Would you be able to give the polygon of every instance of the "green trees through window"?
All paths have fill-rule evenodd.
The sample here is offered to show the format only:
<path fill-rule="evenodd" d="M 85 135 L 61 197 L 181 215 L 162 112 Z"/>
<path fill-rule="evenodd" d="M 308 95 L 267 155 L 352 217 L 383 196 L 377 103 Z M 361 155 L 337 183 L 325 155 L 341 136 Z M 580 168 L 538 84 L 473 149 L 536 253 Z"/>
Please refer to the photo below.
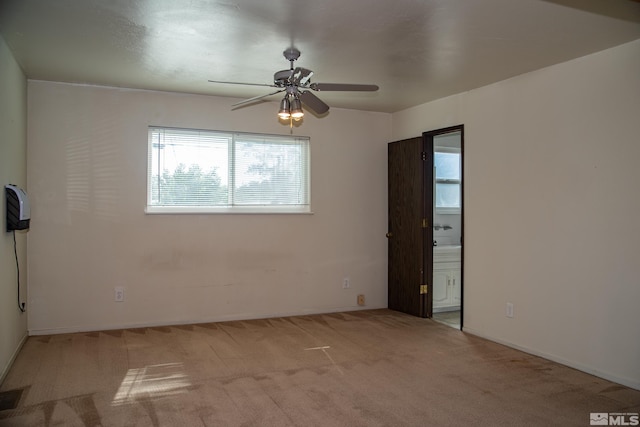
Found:
<path fill-rule="evenodd" d="M 152 180 L 152 195 L 157 197 L 155 199 L 155 204 L 159 205 L 182 206 L 195 206 L 204 205 L 208 206 L 225 205 L 228 199 L 228 187 L 221 184 L 221 179 L 218 175 L 215 168 L 205 173 L 198 164 L 192 164 L 188 167 L 183 163 L 181 163 L 172 171 L 164 169 L 160 175 L 155 175 Z"/>

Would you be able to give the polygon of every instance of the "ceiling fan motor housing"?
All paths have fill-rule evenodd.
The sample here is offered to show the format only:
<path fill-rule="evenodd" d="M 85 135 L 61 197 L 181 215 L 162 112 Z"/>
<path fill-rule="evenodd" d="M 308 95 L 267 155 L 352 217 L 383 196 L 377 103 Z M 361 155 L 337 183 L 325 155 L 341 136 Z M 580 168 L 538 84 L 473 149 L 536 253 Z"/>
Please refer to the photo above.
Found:
<path fill-rule="evenodd" d="M 293 70 L 283 70 L 276 72 L 274 75 L 274 84 L 279 87 L 285 87 L 289 81 L 289 80 L 293 73 Z"/>

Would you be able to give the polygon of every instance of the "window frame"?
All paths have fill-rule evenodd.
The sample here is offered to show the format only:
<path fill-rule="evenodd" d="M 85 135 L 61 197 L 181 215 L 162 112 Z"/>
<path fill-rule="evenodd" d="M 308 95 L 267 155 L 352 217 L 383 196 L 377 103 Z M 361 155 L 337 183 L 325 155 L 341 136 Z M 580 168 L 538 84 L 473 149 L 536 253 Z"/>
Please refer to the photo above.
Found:
<path fill-rule="evenodd" d="M 152 214 L 313 214 L 311 207 L 311 139 L 307 136 L 279 135 L 275 134 L 257 133 L 203 129 L 173 127 L 150 125 L 147 129 L 147 168 L 146 173 L 147 181 L 145 214 Z M 232 164 L 234 164 L 236 151 L 235 147 L 236 143 L 236 136 L 245 136 L 253 139 L 262 137 L 266 139 L 276 139 L 281 138 L 284 143 L 293 140 L 299 140 L 303 148 L 305 158 L 301 163 L 301 170 L 305 176 L 304 181 L 306 197 L 306 203 L 294 205 L 231 205 L 208 206 L 201 205 L 185 206 L 170 206 L 152 205 L 152 199 L 153 181 L 152 177 L 153 159 L 153 141 L 151 135 L 154 130 L 167 130 L 201 132 L 224 135 L 232 135 L 229 144 L 228 155 L 229 169 L 227 186 L 229 192 L 236 192 L 232 170 Z M 235 196 L 230 196 L 231 200 Z"/>

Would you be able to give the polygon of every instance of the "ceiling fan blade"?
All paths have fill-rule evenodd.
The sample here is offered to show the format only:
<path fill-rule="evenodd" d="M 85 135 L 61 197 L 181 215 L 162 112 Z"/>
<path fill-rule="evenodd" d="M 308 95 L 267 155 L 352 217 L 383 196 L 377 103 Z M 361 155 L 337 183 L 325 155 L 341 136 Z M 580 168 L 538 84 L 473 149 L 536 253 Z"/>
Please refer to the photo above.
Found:
<path fill-rule="evenodd" d="M 208 82 L 215 83 L 227 84 L 244 85 L 254 86 L 271 87 L 277 87 L 277 86 L 270 84 L 249 83 L 239 82 L 222 81 L 208 80 Z"/>
<path fill-rule="evenodd" d="M 321 115 L 325 113 L 329 110 L 329 106 L 326 104 L 314 94 L 309 91 L 301 91 L 299 96 L 301 101 L 310 109 L 314 111 L 317 114 Z"/>
<path fill-rule="evenodd" d="M 269 94 L 261 95 L 254 97 L 232 104 L 232 106 L 236 106 L 248 103 L 276 94 L 284 91 L 286 89 L 281 89 Z"/>
<path fill-rule="evenodd" d="M 313 74 L 313 71 L 300 67 L 298 67 L 294 70 L 293 70 L 291 82 L 293 85 L 302 86 L 306 85 Z"/>
<path fill-rule="evenodd" d="M 376 85 L 364 84 L 350 84 L 328 83 L 312 83 L 308 86 L 312 89 L 318 91 L 376 91 L 380 88 Z"/>

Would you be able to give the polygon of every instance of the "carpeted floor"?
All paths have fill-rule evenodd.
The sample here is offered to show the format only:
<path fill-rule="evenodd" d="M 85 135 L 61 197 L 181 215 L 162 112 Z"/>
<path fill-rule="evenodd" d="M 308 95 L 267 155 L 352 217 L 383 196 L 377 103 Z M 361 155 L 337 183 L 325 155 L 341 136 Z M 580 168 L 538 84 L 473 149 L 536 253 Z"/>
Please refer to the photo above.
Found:
<path fill-rule="evenodd" d="M 0 410 L 0 426 L 420 426 L 587 426 L 592 412 L 640 413 L 640 391 L 633 390 L 552 362 L 475 337 L 436 322 L 386 310 L 369 311 L 192 325 L 29 337 L 0 389 L 0 391 L 23 390 L 15 409 Z"/>

